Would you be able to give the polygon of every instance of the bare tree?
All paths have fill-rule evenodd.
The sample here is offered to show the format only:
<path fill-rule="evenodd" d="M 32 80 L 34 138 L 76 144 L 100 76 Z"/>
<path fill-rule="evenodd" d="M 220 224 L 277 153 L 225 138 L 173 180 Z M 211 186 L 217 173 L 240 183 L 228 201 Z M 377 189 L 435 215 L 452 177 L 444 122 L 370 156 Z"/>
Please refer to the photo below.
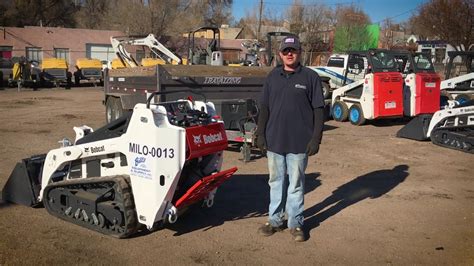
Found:
<path fill-rule="evenodd" d="M 79 11 L 77 12 L 76 17 L 77 27 L 81 28 L 94 29 L 107 29 L 106 20 L 106 14 L 110 8 L 110 1 L 96 0 L 83 0 L 78 6 Z"/>
<path fill-rule="evenodd" d="M 299 35 L 305 31 L 305 20 L 304 22 L 305 7 L 302 5 L 300 0 L 294 0 L 292 5 L 287 14 L 289 22 L 290 28 L 289 27 L 290 32 L 294 33 L 298 35 Z"/>
<path fill-rule="evenodd" d="M 205 10 L 204 14 L 205 22 L 207 25 L 219 27 L 223 24 L 229 24 L 233 19 L 231 11 L 232 3 L 233 5 L 233 0 L 203 0 L 203 6 Z"/>
<path fill-rule="evenodd" d="M 331 21 L 333 14 L 330 8 L 322 4 L 310 5 L 303 5 L 300 0 L 295 0 L 287 13 L 287 17 L 289 22 L 291 32 L 296 34 L 301 38 L 305 57 L 303 59 L 304 63 L 313 64 L 313 53 L 316 52 L 326 51 L 328 48 L 327 37 L 332 28 Z"/>
<path fill-rule="evenodd" d="M 5 22 L 4 26 L 14 26 L 18 27 L 39 25 L 48 26 L 74 27 L 75 25 L 74 15 L 78 10 L 75 4 L 69 0 L 16 0 L 8 5 L 3 5 L 6 12 L 2 12 L 2 16 L 1 20 Z"/>
<path fill-rule="evenodd" d="M 265 40 L 265 35 L 268 31 L 268 26 L 273 26 L 276 28 L 283 27 L 285 23 L 284 14 L 279 14 L 275 9 L 270 6 L 266 6 L 263 2 L 263 10 L 262 15 L 260 20 L 261 26 L 260 34 L 258 37 L 259 15 L 259 5 L 255 6 L 249 10 L 246 10 L 245 15 L 237 24 L 237 26 L 243 28 L 243 32 L 242 36 L 249 39 L 253 38 L 257 39 L 262 42 Z"/>
<path fill-rule="evenodd" d="M 467 50 L 474 42 L 474 1 L 470 0 L 430 0 L 419 8 L 418 13 L 410 18 L 410 23 L 412 26 L 412 30 L 418 34 L 422 38 L 435 38 L 443 40 L 452 45 L 457 50 Z"/>

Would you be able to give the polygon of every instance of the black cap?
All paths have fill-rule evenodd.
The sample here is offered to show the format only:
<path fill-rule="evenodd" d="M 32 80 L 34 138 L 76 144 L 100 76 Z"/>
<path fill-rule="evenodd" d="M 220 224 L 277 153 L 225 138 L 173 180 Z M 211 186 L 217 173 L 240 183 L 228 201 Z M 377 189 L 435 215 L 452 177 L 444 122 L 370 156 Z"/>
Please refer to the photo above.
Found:
<path fill-rule="evenodd" d="M 282 51 L 287 48 L 292 48 L 296 50 L 301 50 L 301 46 L 298 37 L 294 36 L 288 36 L 283 39 L 280 44 L 280 49 L 278 50 Z"/>

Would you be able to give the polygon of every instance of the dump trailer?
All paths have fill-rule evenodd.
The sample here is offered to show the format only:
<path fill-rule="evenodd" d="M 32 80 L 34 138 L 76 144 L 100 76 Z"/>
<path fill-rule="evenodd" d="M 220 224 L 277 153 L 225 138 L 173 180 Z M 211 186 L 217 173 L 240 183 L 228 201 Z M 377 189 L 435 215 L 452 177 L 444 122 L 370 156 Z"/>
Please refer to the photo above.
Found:
<path fill-rule="evenodd" d="M 182 213 L 192 206 L 201 204 L 205 207 L 212 207 L 218 186 L 233 175 L 237 168 L 221 169 L 223 161 L 223 150 L 228 146 L 223 123 L 213 117 L 212 103 L 194 102 L 185 99 L 157 104 L 152 103 L 153 93 L 147 103 L 136 104 L 132 112 L 96 130 L 86 126 L 75 127 L 76 137 L 74 143 L 63 138 L 61 148 L 51 150 L 47 153 L 23 159 L 13 170 L 2 192 L 3 200 L 29 206 L 44 206 L 51 215 L 72 223 L 113 237 L 124 238 L 132 235 L 144 227 L 151 231 L 165 223 L 174 223 Z"/>
<path fill-rule="evenodd" d="M 81 58 L 76 60 L 76 70 L 74 73 L 74 81 L 76 86 L 80 85 L 81 81 L 85 81 L 93 83 L 95 87 L 98 84 L 102 84 L 103 80 L 102 68 L 102 64 L 100 60 L 96 59 Z"/>
<path fill-rule="evenodd" d="M 185 98 L 191 96 L 195 99 L 214 102 L 218 116 L 224 121 L 227 137 L 229 141 L 243 144 L 241 148 L 244 155 L 244 161 L 250 158 L 250 148 L 254 143 L 254 133 L 256 129 L 256 118 L 258 114 L 257 101 L 261 91 L 266 77 L 272 68 L 268 67 L 241 67 L 198 65 L 175 65 L 168 64 L 149 67 L 139 67 L 106 70 L 104 86 L 105 97 L 104 102 L 106 109 L 106 121 L 110 122 L 117 119 L 127 113 L 138 103 L 144 103 L 149 95 L 154 92 L 163 93 L 154 98 L 154 102 L 163 102 Z"/>

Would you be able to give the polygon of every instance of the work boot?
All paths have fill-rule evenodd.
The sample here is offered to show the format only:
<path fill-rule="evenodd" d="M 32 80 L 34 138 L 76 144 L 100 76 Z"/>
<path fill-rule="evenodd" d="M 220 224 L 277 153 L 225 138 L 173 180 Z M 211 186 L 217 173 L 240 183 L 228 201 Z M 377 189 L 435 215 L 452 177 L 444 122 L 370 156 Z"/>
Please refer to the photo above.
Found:
<path fill-rule="evenodd" d="M 270 236 L 274 234 L 274 233 L 282 230 L 281 227 L 276 227 L 272 226 L 269 222 L 266 223 L 260 227 L 258 231 L 261 235 L 266 236 Z"/>
<path fill-rule="evenodd" d="M 306 241 L 306 237 L 304 232 L 302 228 L 300 227 L 296 227 L 298 228 L 292 228 L 290 229 L 290 233 L 291 233 L 294 239 L 294 241 L 298 242 L 302 242 Z"/>

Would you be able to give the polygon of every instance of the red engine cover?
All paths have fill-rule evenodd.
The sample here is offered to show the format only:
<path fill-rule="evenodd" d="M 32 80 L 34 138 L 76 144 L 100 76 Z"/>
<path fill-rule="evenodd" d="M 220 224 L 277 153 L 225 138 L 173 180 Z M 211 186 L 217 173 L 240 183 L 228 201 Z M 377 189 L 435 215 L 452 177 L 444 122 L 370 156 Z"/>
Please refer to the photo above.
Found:
<path fill-rule="evenodd" d="M 190 127 L 186 128 L 186 135 L 187 149 L 186 158 L 187 160 L 203 156 L 225 150 L 228 145 L 227 137 L 225 132 L 224 123 L 214 123 L 206 125 Z"/>
<path fill-rule="evenodd" d="M 374 118 L 390 117 L 399 116 L 403 116 L 403 79 L 401 73 L 397 72 L 388 72 L 386 73 L 374 73 Z"/>
<path fill-rule="evenodd" d="M 440 83 L 441 81 L 439 75 L 435 73 L 416 73 L 416 83 L 415 106 L 415 115 L 422 114 L 430 114 L 434 113 L 440 109 Z"/>

